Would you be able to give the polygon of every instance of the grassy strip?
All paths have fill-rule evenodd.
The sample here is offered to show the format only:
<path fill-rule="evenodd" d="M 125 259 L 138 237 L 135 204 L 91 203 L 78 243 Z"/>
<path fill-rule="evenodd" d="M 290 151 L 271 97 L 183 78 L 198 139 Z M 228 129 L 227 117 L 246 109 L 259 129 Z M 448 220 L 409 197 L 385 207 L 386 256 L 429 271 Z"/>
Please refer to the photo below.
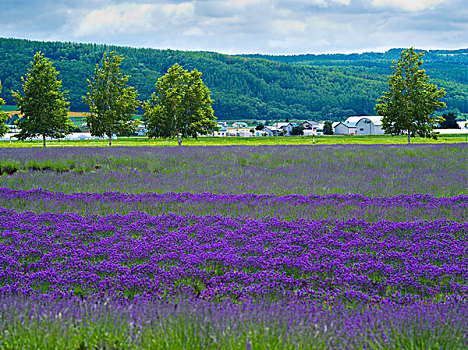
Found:
<path fill-rule="evenodd" d="M 273 137 L 228 137 L 224 138 L 216 137 L 201 137 L 197 139 L 188 139 L 183 141 L 183 146 L 222 146 L 245 145 L 251 146 L 268 145 L 323 145 L 346 144 L 407 144 L 407 137 L 403 135 L 399 136 L 379 135 L 338 135 L 326 136 L 322 135 L 317 137 L 307 136 Z M 112 142 L 113 146 L 118 147 L 154 147 L 177 146 L 177 140 L 151 139 L 144 137 L 120 137 Z M 108 140 L 51 140 L 46 143 L 50 147 L 108 147 Z M 466 141 L 466 136 L 462 134 L 454 135 L 440 135 L 437 140 L 421 138 L 415 138 L 411 140 L 412 143 L 419 144 L 461 143 Z M 42 141 L 20 141 L 14 140 L 10 145 L 10 141 L 0 141 L 0 147 L 10 148 L 27 147 L 42 147 Z"/>

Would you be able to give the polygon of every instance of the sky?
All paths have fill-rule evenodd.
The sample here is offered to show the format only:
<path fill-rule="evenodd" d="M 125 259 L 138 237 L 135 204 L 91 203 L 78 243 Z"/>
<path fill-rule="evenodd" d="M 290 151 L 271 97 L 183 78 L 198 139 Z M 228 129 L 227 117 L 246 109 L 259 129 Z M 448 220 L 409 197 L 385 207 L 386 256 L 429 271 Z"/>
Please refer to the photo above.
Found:
<path fill-rule="evenodd" d="M 455 49 L 468 47 L 468 0 L 211 0 L 165 0 L 159 1 L 135 0 L 110 1 L 106 0 L 0 0 L 0 9 L 3 19 L 0 23 L 0 37 L 17 38 L 46 41 L 64 41 L 107 44 L 179 50 L 211 51 L 229 54 L 252 53 L 274 54 L 331 53 L 344 53 L 374 51 L 385 51 L 391 48 L 406 48 L 412 46 L 422 49 Z"/>

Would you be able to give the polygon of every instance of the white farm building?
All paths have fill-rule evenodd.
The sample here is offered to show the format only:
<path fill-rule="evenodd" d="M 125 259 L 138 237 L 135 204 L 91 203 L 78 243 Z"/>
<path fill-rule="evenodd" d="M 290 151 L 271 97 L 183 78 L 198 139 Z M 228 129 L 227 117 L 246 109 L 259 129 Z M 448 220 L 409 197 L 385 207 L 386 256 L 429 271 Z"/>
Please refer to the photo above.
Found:
<path fill-rule="evenodd" d="M 380 135 L 384 134 L 382 127 L 381 116 L 353 116 L 348 118 L 347 118 L 345 122 L 340 122 L 334 125 L 334 133 L 337 135 Z"/>

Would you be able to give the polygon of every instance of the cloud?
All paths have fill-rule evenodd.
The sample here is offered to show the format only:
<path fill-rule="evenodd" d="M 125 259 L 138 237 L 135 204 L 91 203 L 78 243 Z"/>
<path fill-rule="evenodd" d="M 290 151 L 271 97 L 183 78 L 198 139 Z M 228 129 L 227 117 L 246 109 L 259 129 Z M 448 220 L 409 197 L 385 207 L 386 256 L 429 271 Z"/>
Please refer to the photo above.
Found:
<path fill-rule="evenodd" d="M 136 4 L 126 3 L 128 4 L 112 5 L 102 9 L 92 10 L 83 17 L 78 26 L 75 32 L 75 36 L 88 36 L 94 34 L 128 32 L 128 31 L 135 32 L 143 30 L 150 30 L 152 27 L 150 19 L 155 7 L 154 5 L 146 4 Z M 74 11 L 70 11 L 68 15 L 72 16 L 75 14 Z"/>
<path fill-rule="evenodd" d="M 193 3 L 186 2 L 184 3 L 176 4 L 172 4 L 166 5 L 161 8 L 163 13 L 165 14 L 166 18 L 170 19 L 171 22 L 176 23 L 185 21 L 189 20 L 194 16 L 194 12 L 195 8 Z"/>
<path fill-rule="evenodd" d="M 394 6 L 399 7 L 405 10 L 412 11 L 419 11 L 434 7 L 436 5 L 445 1 L 446 0 L 373 0 L 372 3 L 377 6 Z"/>
<path fill-rule="evenodd" d="M 283 54 L 341 52 L 360 52 L 368 50 L 383 50 L 393 47 L 448 48 L 461 48 L 467 46 L 468 28 L 468 9 L 465 0 L 159 0 L 69 0 L 65 1 L 49 0 L 1 0 L 3 18 L 14 18 L 15 21 L 0 21 L 0 32 L 2 36 L 32 39 L 89 42 L 129 46 L 212 51 L 227 53 L 272 53 Z"/>
<path fill-rule="evenodd" d="M 298 20 L 294 21 L 284 20 L 277 20 L 272 23 L 272 25 L 273 29 L 276 33 L 284 35 L 299 34 L 304 33 L 307 27 L 305 23 Z"/>

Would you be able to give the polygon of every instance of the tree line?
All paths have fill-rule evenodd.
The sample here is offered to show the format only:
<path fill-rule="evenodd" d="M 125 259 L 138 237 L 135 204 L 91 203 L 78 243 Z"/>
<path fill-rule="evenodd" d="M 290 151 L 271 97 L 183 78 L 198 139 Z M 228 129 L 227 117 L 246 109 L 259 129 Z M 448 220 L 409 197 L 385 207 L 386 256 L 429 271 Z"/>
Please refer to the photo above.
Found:
<path fill-rule="evenodd" d="M 204 82 L 210 88 L 214 113 L 221 120 L 308 120 L 319 120 L 342 121 L 352 115 L 374 115 L 374 107 L 380 92 L 385 89 L 391 61 L 401 51 L 395 50 L 380 54 L 277 56 L 233 56 L 207 52 L 188 52 L 102 45 L 55 42 L 42 42 L 14 39 L 0 39 L 0 78 L 4 87 L 1 97 L 9 104 L 14 104 L 14 100 L 8 91 L 17 90 L 22 86 L 19 78 L 27 68 L 31 57 L 39 51 L 52 60 L 63 80 L 64 89 L 69 91 L 68 98 L 72 111 L 84 111 L 88 109 L 82 98 L 87 92 L 86 79 L 93 74 L 95 66 L 101 60 L 104 52 L 114 52 L 125 57 L 121 65 L 124 73 L 130 75 L 128 83 L 136 87 L 142 100 L 149 100 L 154 89 L 154 82 L 176 63 L 190 71 L 196 68 L 203 72 Z M 426 62 L 428 72 L 438 86 L 444 87 L 447 93 L 444 99 L 450 111 L 467 113 L 468 79 L 466 67 L 468 55 L 457 51 L 427 52 Z M 139 105 L 138 111 L 143 114 L 143 105 Z"/>
<path fill-rule="evenodd" d="M 189 72 L 176 64 L 168 70 L 167 74 L 158 79 L 155 90 L 148 101 L 143 102 L 144 113 L 143 117 L 148 130 L 148 137 L 176 138 L 180 147 L 184 138 L 206 134 L 217 129 L 209 90 L 201 79 L 201 73 L 196 70 Z M 62 138 L 71 133 L 74 127 L 68 117 L 69 108 L 68 91 L 62 91 L 62 81 L 57 79 L 59 73 L 48 58 L 38 51 L 34 56 L 25 76 L 21 78 L 22 85 L 20 90 L 12 91 L 12 95 L 21 114 L 20 118 L 15 122 L 21 131 L 14 136 L 21 140 L 41 136 L 46 148 L 46 137 Z M 107 137 L 111 147 L 113 134 L 133 133 L 140 121 L 135 121 L 133 117 L 141 103 L 138 99 L 138 91 L 128 83 L 129 75 L 123 74 L 121 67 L 124 57 L 113 52 L 103 54 L 101 62 L 96 64 L 93 77 L 87 80 L 87 94 L 81 97 L 90 110 L 86 115 L 86 121 L 92 136 Z M 5 123 L 9 114 L 0 111 L 0 137 L 9 131 Z M 0 107 L 6 103 L 0 98 Z"/>

